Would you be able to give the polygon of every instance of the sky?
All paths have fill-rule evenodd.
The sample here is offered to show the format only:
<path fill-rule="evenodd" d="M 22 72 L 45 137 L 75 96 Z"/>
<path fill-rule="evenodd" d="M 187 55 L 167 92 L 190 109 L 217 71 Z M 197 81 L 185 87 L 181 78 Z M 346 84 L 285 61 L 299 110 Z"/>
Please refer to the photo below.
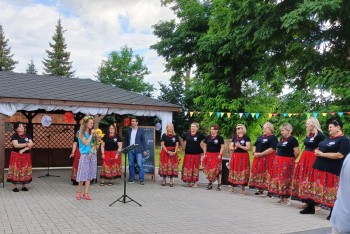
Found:
<path fill-rule="evenodd" d="M 54 34 L 58 19 L 61 18 L 62 26 L 65 31 L 64 35 L 68 50 L 71 54 L 70 59 L 73 63 L 73 68 L 76 72 L 75 75 L 80 78 L 88 78 L 96 80 L 95 76 L 102 61 L 107 59 L 109 53 L 113 51 L 119 51 L 122 46 L 126 45 L 132 48 L 134 53 L 144 57 L 144 61 L 151 73 L 144 79 L 158 88 L 158 81 L 167 82 L 172 74 L 164 72 L 164 60 L 153 50 L 148 48 L 159 40 L 153 34 L 152 25 L 162 21 L 173 19 L 174 15 L 168 7 L 161 7 L 160 0 L 39 0 L 0 0 L 0 21 L 10 48 L 15 60 L 19 62 L 14 71 L 24 74 L 28 65 L 32 59 L 40 75 L 42 73 L 43 59 L 48 57 L 45 50 L 51 50 L 48 42 L 53 42 L 52 38 Z"/>

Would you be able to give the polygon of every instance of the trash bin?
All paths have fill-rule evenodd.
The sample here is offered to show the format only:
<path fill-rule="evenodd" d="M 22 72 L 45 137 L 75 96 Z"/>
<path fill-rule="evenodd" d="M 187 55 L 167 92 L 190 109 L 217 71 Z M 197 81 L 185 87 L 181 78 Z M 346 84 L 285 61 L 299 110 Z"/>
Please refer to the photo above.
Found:
<path fill-rule="evenodd" d="M 229 173 L 229 169 L 226 165 L 229 161 L 229 159 L 227 158 L 223 158 L 222 161 L 222 177 L 221 184 L 224 185 L 229 185 L 228 179 Z"/>

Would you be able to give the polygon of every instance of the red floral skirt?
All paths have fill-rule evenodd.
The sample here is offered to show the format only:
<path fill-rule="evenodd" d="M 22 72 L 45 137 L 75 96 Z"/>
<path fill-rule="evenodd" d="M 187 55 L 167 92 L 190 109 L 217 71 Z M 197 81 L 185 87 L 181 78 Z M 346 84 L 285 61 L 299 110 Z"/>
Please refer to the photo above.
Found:
<path fill-rule="evenodd" d="M 215 180 L 222 170 L 222 159 L 218 157 L 220 153 L 218 152 L 207 152 L 202 161 L 202 163 L 203 171 L 209 181 L 210 182 L 214 182 Z"/>
<path fill-rule="evenodd" d="M 160 153 L 159 166 L 159 175 L 161 176 L 178 177 L 178 164 L 179 162 L 178 155 L 177 153 L 171 157 L 163 148 Z M 166 147 L 167 151 L 175 150 L 175 147 Z"/>
<path fill-rule="evenodd" d="M 112 180 L 110 179 L 120 178 L 122 175 L 122 156 L 120 155 L 119 154 L 116 160 L 116 151 L 105 151 L 104 154 L 105 154 L 105 158 L 103 160 L 100 176 L 101 179 L 105 179 Z"/>
<path fill-rule="evenodd" d="M 260 190 L 267 190 L 269 185 L 269 176 L 268 178 L 269 170 L 269 165 L 271 170 L 272 168 L 273 159 L 275 156 L 275 151 L 270 154 L 265 156 L 259 157 L 254 157 L 251 170 L 249 186 L 251 188 L 256 188 Z"/>
<path fill-rule="evenodd" d="M 316 202 L 317 203 L 330 208 L 334 206 L 334 203 L 336 199 L 336 196 L 339 185 L 339 177 L 331 173 L 325 171 L 321 171 L 316 169 L 311 170 L 310 181 L 310 186 L 308 190 L 309 191 L 308 198 Z"/>
<path fill-rule="evenodd" d="M 310 188 L 311 173 L 313 169 L 312 168 L 314 162 L 316 158 L 315 153 L 312 151 L 308 151 L 304 150 L 297 164 L 294 172 L 292 190 L 292 199 L 294 199 L 304 201 L 307 199 L 311 191 L 309 190 Z"/>
<path fill-rule="evenodd" d="M 80 152 L 78 146 L 75 151 L 73 164 L 72 168 L 71 179 L 72 182 L 76 182 L 76 179 L 78 168 L 80 156 Z"/>
<path fill-rule="evenodd" d="M 199 181 L 199 171 L 201 155 L 199 154 L 185 154 L 183 163 L 181 177 L 182 181 L 190 183 Z"/>
<path fill-rule="evenodd" d="M 14 184 L 27 184 L 31 182 L 32 180 L 32 169 L 31 154 L 29 153 L 20 154 L 16 152 L 12 151 L 11 152 L 9 166 L 7 181 L 8 182 L 10 182 Z"/>
<path fill-rule="evenodd" d="M 248 152 L 236 152 L 231 155 L 229 171 L 228 182 L 234 185 L 247 185 L 249 181 L 250 167 L 250 161 Z"/>
<path fill-rule="evenodd" d="M 293 157 L 285 157 L 276 155 L 273 165 L 273 170 L 271 175 L 271 179 L 268 190 L 270 193 L 275 195 L 289 197 L 291 194 L 291 190 L 293 174 L 294 169 L 295 165 L 295 158 Z"/>

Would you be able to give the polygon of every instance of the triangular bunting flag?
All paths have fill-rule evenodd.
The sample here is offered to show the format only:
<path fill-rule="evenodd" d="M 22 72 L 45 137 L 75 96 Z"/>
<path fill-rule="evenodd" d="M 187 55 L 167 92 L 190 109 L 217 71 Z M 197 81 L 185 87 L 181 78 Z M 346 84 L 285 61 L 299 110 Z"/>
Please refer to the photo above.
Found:
<path fill-rule="evenodd" d="M 243 115 L 243 113 L 239 113 L 240 119 Z"/>
<path fill-rule="evenodd" d="M 225 113 L 223 112 L 222 112 L 220 114 L 222 118 Z"/>
<path fill-rule="evenodd" d="M 225 113 L 227 114 L 228 118 L 230 118 L 231 114 L 230 112 Z"/>
<path fill-rule="evenodd" d="M 308 119 L 309 117 L 310 119 L 311 113 L 306 113 Z"/>
<path fill-rule="evenodd" d="M 220 116 L 220 112 L 216 112 L 217 117 L 219 118 Z"/>
<path fill-rule="evenodd" d="M 190 117 L 192 117 L 194 113 L 195 112 L 190 112 Z"/>
<path fill-rule="evenodd" d="M 251 113 L 252 117 L 254 118 L 256 113 Z"/>
<path fill-rule="evenodd" d="M 318 115 L 318 113 L 317 112 L 313 112 L 313 115 L 316 119 Z"/>
<path fill-rule="evenodd" d="M 338 114 L 340 117 L 343 116 L 343 112 L 338 112 Z"/>
<path fill-rule="evenodd" d="M 295 113 L 295 116 L 299 116 L 301 114 L 299 113 Z"/>
<path fill-rule="evenodd" d="M 350 115 L 350 112 L 345 112 L 349 115 Z"/>
<path fill-rule="evenodd" d="M 255 115 L 256 119 L 258 119 L 260 115 L 260 113 L 256 113 L 256 117 Z"/>
<path fill-rule="evenodd" d="M 185 111 L 184 114 L 184 116 L 187 116 L 188 112 L 189 111 Z"/>
<path fill-rule="evenodd" d="M 288 116 L 291 117 L 292 115 L 292 113 L 288 113 Z"/>
<path fill-rule="evenodd" d="M 209 116 L 212 116 L 213 112 L 209 112 Z"/>
<path fill-rule="evenodd" d="M 249 117 L 249 113 L 244 113 L 247 118 Z"/>
<path fill-rule="evenodd" d="M 322 116 L 325 116 L 323 117 L 327 116 L 327 113 L 322 113 Z"/>
<path fill-rule="evenodd" d="M 337 113 L 334 112 L 329 113 L 333 116 Z"/>
<path fill-rule="evenodd" d="M 276 117 L 277 115 L 277 113 L 273 113 L 273 116 Z"/>
<path fill-rule="evenodd" d="M 287 115 L 287 113 L 283 113 L 283 116 L 286 117 Z"/>
<path fill-rule="evenodd" d="M 272 116 L 272 113 L 269 113 L 268 116 L 269 120 Z"/>

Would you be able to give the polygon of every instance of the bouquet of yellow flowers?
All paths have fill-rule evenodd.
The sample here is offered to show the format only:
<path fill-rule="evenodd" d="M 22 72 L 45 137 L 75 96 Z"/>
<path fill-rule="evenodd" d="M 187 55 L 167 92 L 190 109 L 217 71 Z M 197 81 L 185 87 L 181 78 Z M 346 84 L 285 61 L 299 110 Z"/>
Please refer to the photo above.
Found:
<path fill-rule="evenodd" d="M 91 151 L 92 153 L 96 153 L 97 150 L 102 142 L 103 142 L 102 139 L 104 136 L 104 135 L 101 129 L 96 129 L 96 130 L 92 138 L 91 143 Z"/>

